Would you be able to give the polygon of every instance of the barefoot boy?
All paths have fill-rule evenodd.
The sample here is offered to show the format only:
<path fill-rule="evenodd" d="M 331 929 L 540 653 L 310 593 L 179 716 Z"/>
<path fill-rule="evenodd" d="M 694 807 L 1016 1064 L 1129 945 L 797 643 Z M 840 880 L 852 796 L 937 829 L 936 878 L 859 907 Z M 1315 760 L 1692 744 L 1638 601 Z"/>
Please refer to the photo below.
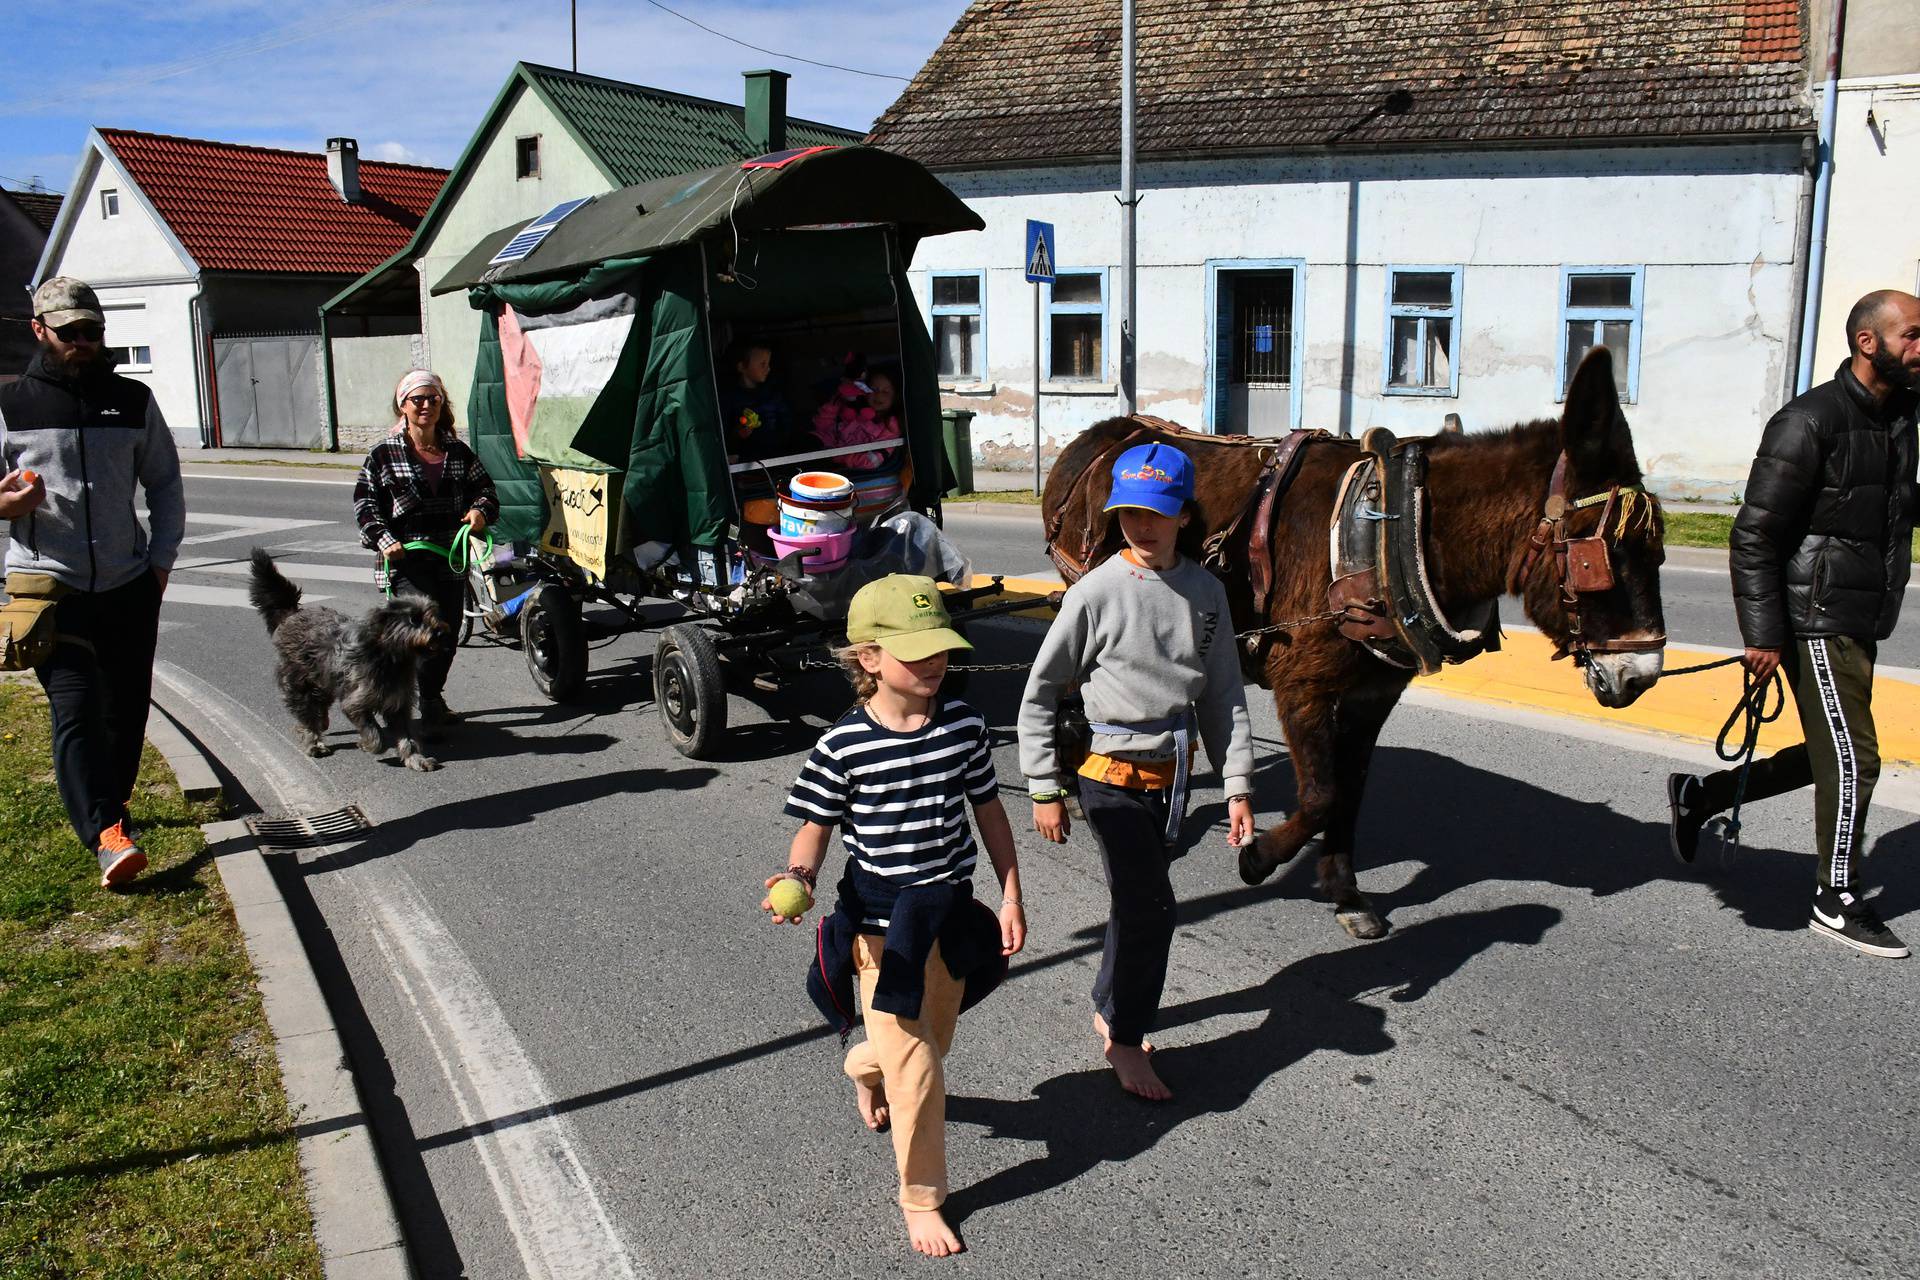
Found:
<path fill-rule="evenodd" d="M 939 1210 L 946 1198 L 944 1057 L 951 1046 L 957 1016 L 996 986 L 1026 937 L 1010 823 L 1000 803 L 985 722 L 966 702 L 939 694 L 951 651 L 972 648 L 952 627 L 939 590 L 930 578 L 895 574 L 860 589 L 850 604 L 847 647 L 839 652 L 861 701 L 821 737 L 794 786 L 784 812 L 804 823 L 792 842 L 787 873 L 766 880 L 768 890 L 786 876 L 812 887 L 836 825 L 849 852 L 835 910 L 819 924 L 808 989 L 843 1038 L 852 1030 L 852 990 L 857 977 L 867 1036 L 844 1060 L 864 1122 L 875 1132 L 891 1128 L 900 1179 L 899 1197 L 913 1249 L 929 1256 L 949 1256 L 964 1247 Z M 971 879 L 978 853 L 965 813 L 970 802 L 1002 891 L 998 918 L 973 899 Z"/>

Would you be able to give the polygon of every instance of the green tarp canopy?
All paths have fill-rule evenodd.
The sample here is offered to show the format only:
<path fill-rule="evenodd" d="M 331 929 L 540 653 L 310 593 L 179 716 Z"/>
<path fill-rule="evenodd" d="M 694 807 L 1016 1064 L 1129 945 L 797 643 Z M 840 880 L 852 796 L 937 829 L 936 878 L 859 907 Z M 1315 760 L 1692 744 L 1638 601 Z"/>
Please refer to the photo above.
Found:
<path fill-rule="evenodd" d="M 935 353 L 905 277 L 913 246 L 925 235 L 982 228 L 982 221 L 918 163 L 870 147 L 794 153 L 780 167 L 724 166 L 611 191 L 570 214 L 522 261 L 490 267 L 490 260 L 524 225 L 516 224 L 488 236 L 433 288 L 436 294 L 463 288 L 485 316 L 468 419 L 474 444 L 501 493 L 503 538 L 537 539 L 546 515 L 535 464 L 625 472 L 623 546 L 657 540 L 682 545 L 715 545 L 736 518 L 715 385 L 712 326 L 886 309 L 897 312 L 916 505 L 936 502 L 943 472 Z"/>

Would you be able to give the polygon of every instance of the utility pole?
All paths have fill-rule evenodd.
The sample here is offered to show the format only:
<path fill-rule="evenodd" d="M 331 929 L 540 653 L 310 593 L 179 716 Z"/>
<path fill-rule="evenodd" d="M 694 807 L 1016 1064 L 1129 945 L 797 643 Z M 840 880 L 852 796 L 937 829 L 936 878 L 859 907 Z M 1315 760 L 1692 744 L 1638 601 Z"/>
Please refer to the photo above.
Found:
<path fill-rule="evenodd" d="M 1121 339 L 1119 367 L 1123 412 L 1131 416 L 1137 409 L 1136 365 L 1137 313 L 1136 213 L 1138 201 L 1135 186 L 1135 0 L 1122 0 L 1121 149 L 1121 193 L 1119 200 L 1123 210 Z"/>
<path fill-rule="evenodd" d="M 573 72 L 578 73 L 577 6 L 577 0 L 569 0 L 572 54 L 571 63 Z"/>

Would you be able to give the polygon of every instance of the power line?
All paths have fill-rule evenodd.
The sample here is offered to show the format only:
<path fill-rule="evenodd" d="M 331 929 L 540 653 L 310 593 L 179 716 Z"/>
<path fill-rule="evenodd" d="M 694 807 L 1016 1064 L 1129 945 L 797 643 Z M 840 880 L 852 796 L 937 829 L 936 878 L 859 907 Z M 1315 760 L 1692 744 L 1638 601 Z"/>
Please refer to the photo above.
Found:
<path fill-rule="evenodd" d="M 51 191 L 40 185 L 35 190 L 36 184 L 42 183 L 42 179 L 37 178 L 25 180 L 5 174 L 0 174 L 0 181 L 9 182 L 22 189 L 23 192 L 30 194 L 63 195 L 64 193 Z"/>
<path fill-rule="evenodd" d="M 888 73 L 882 73 L 853 68 L 798 56 L 752 44 L 710 27 L 655 0 L 645 0 L 653 7 L 692 25 L 707 33 L 745 48 L 779 59 L 875 78 L 894 80 L 909 84 L 912 78 Z"/>

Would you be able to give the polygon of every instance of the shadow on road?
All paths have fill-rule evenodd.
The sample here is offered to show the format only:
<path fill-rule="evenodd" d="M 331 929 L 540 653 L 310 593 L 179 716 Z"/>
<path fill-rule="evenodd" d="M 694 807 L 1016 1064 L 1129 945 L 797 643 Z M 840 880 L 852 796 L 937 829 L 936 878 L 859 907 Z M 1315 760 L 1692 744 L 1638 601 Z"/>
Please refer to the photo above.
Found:
<path fill-rule="evenodd" d="M 1127 1162 L 1147 1152 L 1178 1125 L 1196 1116 L 1237 1111 L 1267 1079 L 1316 1052 L 1331 1051 L 1362 1057 L 1394 1048 L 1385 1013 L 1364 998 L 1388 988 L 1395 1003 L 1416 1002 L 1478 955 L 1500 944 L 1534 945 L 1562 919 L 1559 911 L 1541 904 L 1518 904 L 1423 921 L 1379 943 L 1306 957 L 1254 988 L 1188 1002 L 1162 1011 L 1161 1026 L 1171 1028 L 1223 1016 L 1265 1014 L 1260 1025 L 1196 1044 L 1163 1048 L 1153 1056 L 1156 1068 L 1177 1093 L 1174 1101 L 1164 1106 L 1137 1102 L 1121 1092 L 1110 1070 L 1100 1068 L 1058 1076 L 1035 1087 L 1030 1097 L 1014 1101 L 955 1095 L 948 1102 L 949 1121 L 986 1127 L 990 1136 L 1044 1144 L 1047 1152 L 954 1193 L 947 1205 L 949 1219 L 957 1223 L 975 1212 L 1061 1187 L 1104 1162 Z"/>
<path fill-rule="evenodd" d="M 527 788 L 459 799 L 423 809 L 378 826 L 363 840 L 301 864 L 304 875 L 323 874 L 406 851 L 435 838 L 495 831 L 529 823 L 543 815 L 624 793 L 697 791 L 718 775 L 709 768 L 658 769 L 639 768 L 541 784 Z"/>
<path fill-rule="evenodd" d="M 1564 795 L 1444 755 L 1411 748 L 1382 748 L 1376 755 L 1358 832 L 1356 862 L 1360 884 L 1383 914 L 1440 902 L 1459 889 L 1486 882 L 1546 883 L 1606 897 L 1662 880 L 1701 884 L 1749 927 L 1777 932 L 1805 929 L 1815 873 L 1810 820 L 1804 850 L 1744 846 L 1730 863 L 1723 863 L 1717 842 L 1705 838 L 1693 867 L 1679 865 L 1669 850 L 1666 822 L 1641 820 L 1616 811 L 1617 795 L 1595 802 Z M 1866 865 L 1864 881 L 1885 886 L 1879 909 L 1891 919 L 1920 903 L 1920 822 L 1883 835 Z M 1256 773 L 1255 804 L 1266 826 L 1293 806 L 1293 774 L 1287 758 L 1263 742 Z M 1282 870 L 1269 891 L 1281 896 L 1317 900 L 1311 854 L 1303 854 Z M 1403 861 L 1421 863 L 1411 880 L 1395 890 L 1381 890 L 1369 869 Z M 1216 797 L 1193 807 L 1188 832 L 1225 822 L 1224 806 Z M 1645 774 L 1643 810 L 1665 814 L 1663 770 Z M 1811 818 L 1811 791 L 1763 802 L 1771 808 L 1795 806 Z"/>

